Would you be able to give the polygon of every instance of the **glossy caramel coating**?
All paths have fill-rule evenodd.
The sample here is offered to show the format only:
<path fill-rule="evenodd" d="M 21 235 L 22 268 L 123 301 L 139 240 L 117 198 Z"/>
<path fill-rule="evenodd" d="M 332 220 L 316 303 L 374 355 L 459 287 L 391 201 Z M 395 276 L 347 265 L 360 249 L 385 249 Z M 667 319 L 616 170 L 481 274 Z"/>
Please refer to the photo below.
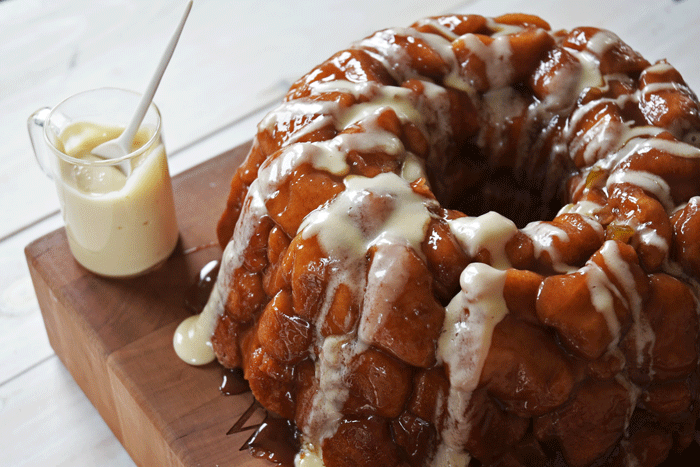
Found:
<path fill-rule="evenodd" d="M 222 269 L 229 285 L 212 342 L 219 360 L 225 367 L 241 367 L 255 396 L 265 408 L 293 421 L 310 442 L 318 443 L 326 466 L 431 466 L 444 453 L 446 440 L 460 422 L 469 426 L 448 448 L 465 452 L 484 466 L 635 465 L 654 466 L 691 443 L 700 405 L 698 298 L 700 274 L 700 105 L 677 71 L 664 61 L 652 64 L 610 32 L 590 27 L 554 32 L 542 18 L 515 14 L 490 19 L 476 15 L 448 15 L 419 21 L 410 28 L 380 31 L 331 57 L 293 84 L 282 105 L 261 122 L 248 157 L 232 178 L 230 195 L 216 232 L 222 246 L 233 244 L 232 267 Z M 459 368 L 449 367 L 440 351 L 447 311 L 464 289 L 463 270 L 473 263 L 491 265 L 504 280 L 498 295 L 507 313 L 492 327 L 474 389 L 465 393 L 463 412 L 456 415 L 453 404 Z M 419 241 L 391 241 L 396 232 L 381 237 L 381 231 L 404 206 L 392 193 L 368 190 L 354 195 L 333 233 L 382 238 L 353 256 L 354 244 L 314 229 L 321 215 L 331 218 L 353 180 L 369 180 L 393 174 L 418 201 L 412 216 L 426 215 Z M 459 236 L 458 225 L 470 232 L 470 221 L 494 210 L 515 221 L 500 247 Z M 477 314 L 478 303 L 470 301 L 460 320 Z"/>

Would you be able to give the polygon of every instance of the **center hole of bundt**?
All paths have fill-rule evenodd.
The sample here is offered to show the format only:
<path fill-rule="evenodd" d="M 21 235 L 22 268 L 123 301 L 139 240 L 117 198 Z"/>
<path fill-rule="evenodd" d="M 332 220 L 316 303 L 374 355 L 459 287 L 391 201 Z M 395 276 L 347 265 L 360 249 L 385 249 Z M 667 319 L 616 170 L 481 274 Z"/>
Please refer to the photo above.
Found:
<path fill-rule="evenodd" d="M 553 219 L 562 205 L 560 187 L 546 181 L 546 176 L 552 176 L 545 166 L 538 168 L 532 163 L 528 168 L 516 170 L 506 161 L 494 162 L 491 157 L 475 144 L 468 142 L 462 145 L 455 159 L 443 170 L 429 170 L 428 174 L 437 197 L 443 206 L 460 211 L 470 216 L 477 216 L 494 211 L 512 220 L 520 229 L 532 221 Z"/>

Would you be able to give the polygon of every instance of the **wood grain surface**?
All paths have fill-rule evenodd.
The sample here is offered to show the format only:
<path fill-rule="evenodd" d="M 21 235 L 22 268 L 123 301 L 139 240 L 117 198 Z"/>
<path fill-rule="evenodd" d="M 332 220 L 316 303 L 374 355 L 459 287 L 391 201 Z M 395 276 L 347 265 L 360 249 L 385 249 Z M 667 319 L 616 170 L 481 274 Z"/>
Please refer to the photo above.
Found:
<path fill-rule="evenodd" d="M 68 247 L 64 229 L 59 229 L 31 243 L 25 251 L 50 343 L 58 356 L 135 462 L 141 466 L 258 465 L 265 463 L 240 450 L 251 432 L 225 434 L 254 401 L 251 395 L 223 396 L 219 390 L 222 369 L 215 363 L 200 367 L 190 367 L 177 357 L 172 346 L 173 333 L 178 324 L 193 312 L 185 303 L 204 266 L 220 257 L 222 251 L 215 242 L 214 226 L 224 207 L 231 175 L 250 146 L 246 144 L 179 175 L 173 179 L 180 232 L 180 242 L 175 252 L 161 268 L 141 277 L 124 280 L 102 278 L 88 272 L 73 260 Z"/>

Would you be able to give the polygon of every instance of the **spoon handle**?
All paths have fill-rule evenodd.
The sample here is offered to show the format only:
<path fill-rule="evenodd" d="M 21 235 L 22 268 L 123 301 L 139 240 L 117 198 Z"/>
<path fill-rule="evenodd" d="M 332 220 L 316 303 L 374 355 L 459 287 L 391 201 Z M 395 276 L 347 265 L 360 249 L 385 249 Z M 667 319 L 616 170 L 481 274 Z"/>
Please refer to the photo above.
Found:
<path fill-rule="evenodd" d="M 120 138 L 123 140 L 128 152 L 128 148 L 131 144 L 138 129 L 148 109 L 170 60 L 172 56 L 193 4 L 193 0 L 189 0 L 181 20 L 168 45 L 149 84 L 143 94 L 132 119 Z"/>

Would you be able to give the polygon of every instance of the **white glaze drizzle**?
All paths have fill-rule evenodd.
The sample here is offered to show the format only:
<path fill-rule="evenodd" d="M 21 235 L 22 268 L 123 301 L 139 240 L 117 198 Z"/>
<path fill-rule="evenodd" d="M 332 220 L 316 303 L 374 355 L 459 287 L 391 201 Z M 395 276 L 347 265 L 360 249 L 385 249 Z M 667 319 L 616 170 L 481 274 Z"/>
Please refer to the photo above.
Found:
<path fill-rule="evenodd" d="M 561 243 L 565 243 L 569 242 L 569 235 L 561 228 L 549 222 L 535 221 L 530 223 L 521 230 L 532 240 L 535 257 L 539 259 L 546 251 L 551 261 L 553 270 L 560 273 L 571 272 L 577 268 L 566 264 L 561 260 L 561 256 L 554 243 L 554 238 L 558 239 Z"/>
<path fill-rule="evenodd" d="M 597 203 L 590 201 L 584 200 L 576 203 L 570 203 L 562 207 L 557 214 L 557 216 L 563 214 L 580 214 L 587 222 L 592 220 L 595 215 L 603 206 Z M 593 227 L 602 230 L 602 226 L 596 222 L 598 227 Z"/>
<path fill-rule="evenodd" d="M 388 138 L 398 145 L 398 138 L 376 124 L 376 117 L 386 109 L 392 109 L 402 123 L 410 122 L 417 126 L 425 136 L 429 138 L 431 154 L 439 154 L 450 142 L 449 99 L 444 88 L 426 81 L 422 83 L 424 92 L 418 96 L 408 88 L 392 86 L 369 85 L 365 83 L 352 83 L 345 81 L 336 81 L 312 87 L 312 94 L 316 95 L 326 92 L 346 92 L 358 98 L 362 96 L 369 100 L 346 109 L 329 107 L 325 110 L 332 113 L 336 129 L 342 131 L 355 124 L 362 123 L 369 131 L 354 134 L 355 141 L 372 141 L 372 146 L 379 147 L 383 138 Z M 299 137 L 306 134 L 306 128 L 300 130 Z M 391 154 L 397 153 L 388 148 L 384 151 Z M 342 133 L 335 138 L 343 137 L 347 134 Z M 361 151 L 361 146 L 353 149 Z M 322 145 L 327 142 L 313 143 Z M 370 143 L 363 143 L 364 147 Z"/>
<path fill-rule="evenodd" d="M 637 365 L 641 366 L 645 360 L 645 355 L 648 355 L 649 371 L 653 376 L 651 352 L 655 341 L 655 335 L 648 320 L 642 311 L 643 305 L 642 299 L 636 287 L 636 282 L 627 262 L 622 257 L 616 241 L 608 240 L 598 251 L 609 273 L 613 275 L 620 285 L 621 290 L 613 282 L 605 271 L 591 259 L 586 264 L 580 271 L 585 273 L 592 303 L 597 312 L 602 314 L 607 324 L 612 340 L 608 347 L 609 352 L 615 351 L 621 338 L 621 325 L 614 308 L 614 298 L 616 297 L 626 305 L 632 315 L 632 325 L 629 331 L 633 336 L 635 347 Z"/>
<path fill-rule="evenodd" d="M 408 35 L 417 31 L 407 28 L 394 28 L 376 32 L 371 36 L 360 41 L 354 47 L 361 48 L 376 60 L 378 60 L 397 82 L 402 82 L 408 79 L 418 76 L 417 72 L 410 67 L 411 60 L 405 50 L 394 42 L 394 37 L 398 35 Z"/>
<path fill-rule="evenodd" d="M 315 394 L 308 423 L 317 437 L 315 444 L 333 434 L 341 417 L 340 411 L 347 397 L 347 368 L 350 361 L 375 341 L 375 334 L 382 326 L 394 302 L 405 287 L 408 269 L 404 264 L 411 251 L 423 258 L 421 246 L 431 217 L 428 207 L 437 202 L 414 193 L 406 180 L 393 173 L 384 173 L 371 178 L 350 175 L 343 180 L 347 188 L 331 201 L 310 213 L 301 224 L 298 234 L 305 239 L 316 237 L 326 253 L 337 261 L 330 281 L 326 288 L 326 296 L 316 321 L 317 341 L 323 342 L 316 365 L 316 377 L 319 382 L 319 391 Z M 344 284 L 350 288 L 357 303 L 362 303 L 357 337 L 343 336 L 340 343 L 322 337 L 320 331 L 339 284 Z M 373 214 L 372 203 L 379 201 L 386 215 L 381 222 L 372 223 L 364 217 Z M 372 247 L 376 247 L 369 271 L 365 276 L 366 254 Z"/>
<path fill-rule="evenodd" d="M 643 304 L 642 299 L 636 287 L 636 282 L 628 264 L 622 257 L 618 245 L 613 241 L 607 241 L 601 249 L 599 250 L 609 271 L 614 275 L 621 286 L 627 306 L 631 313 L 632 317 L 632 327 L 628 332 L 632 333 L 634 339 L 636 354 L 636 362 L 640 367 L 644 361 L 645 352 L 650 353 L 653 348 L 655 340 L 655 334 L 645 314 L 642 313 Z M 649 371 L 653 377 L 653 371 L 651 367 L 652 358 L 649 355 Z"/>
<path fill-rule="evenodd" d="M 631 419 L 637 404 L 637 402 L 642 391 L 638 386 L 631 381 L 627 375 L 618 372 L 615 376 L 616 382 L 626 389 L 628 393 L 630 406 L 627 411 L 624 428 L 625 433 L 628 434 L 629 426 Z M 625 467 L 633 467 L 628 465 Z"/>
<path fill-rule="evenodd" d="M 491 266 L 498 269 L 508 269 L 511 265 L 507 256 L 505 248 L 507 243 L 517 232 L 517 227 L 512 220 L 492 211 L 477 217 L 464 217 L 448 221 L 449 228 L 459 243 L 463 251 L 473 258 L 483 249 L 487 250 L 491 257 Z"/>
<path fill-rule="evenodd" d="M 323 459 L 321 450 L 311 443 L 307 442 L 304 442 L 301 447 L 300 451 L 296 454 L 294 462 L 294 467 L 324 467 Z"/>
<path fill-rule="evenodd" d="M 447 27 L 439 23 L 436 19 L 432 18 L 424 18 L 416 22 L 416 26 L 421 27 L 429 26 L 433 28 L 441 35 L 447 40 L 451 43 L 453 41 L 459 37 L 459 36 L 452 31 Z"/>
<path fill-rule="evenodd" d="M 608 347 L 609 351 L 614 350 L 620 342 L 620 323 L 615 312 L 614 305 L 614 295 L 621 299 L 621 294 L 607 276 L 604 270 L 590 259 L 582 269 L 585 274 L 586 279 L 592 304 L 595 310 L 602 315 L 605 320 L 612 339 Z"/>
<path fill-rule="evenodd" d="M 475 34 L 467 34 L 456 40 L 463 43 L 467 48 L 484 62 L 486 67 L 486 77 L 488 81 L 489 88 L 496 89 L 504 87 L 510 83 L 514 72 L 510 59 L 512 52 L 508 36 L 499 36 L 495 37 L 492 43 L 488 45 L 484 44 Z"/>
<path fill-rule="evenodd" d="M 504 154 L 509 139 L 507 134 L 514 119 L 524 114 L 528 108 L 524 98 L 515 90 L 510 87 L 501 87 L 484 93 L 483 98 L 482 112 L 490 124 L 482 127 L 479 132 L 478 143 L 479 147 L 486 147 L 491 162 L 496 165 L 498 158 Z"/>
<path fill-rule="evenodd" d="M 497 22 L 494 18 L 486 17 L 486 25 L 491 32 L 493 30 L 492 37 L 499 37 L 511 35 L 522 31 L 523 27 L 518 24 L 511 24 L 501 23 Z"/>
<path fill-rule="evenodd" d="M 661 74 L 674 70 L 674 67 L 668 63 L 664 61 L 659 61 L 654 64 L 650 65 L 644 72 L 651 73 Z"/>
<path fill-rule="evenodd" d="M 598 57 L 602 58 L 605 53 L 616 44 L 620 43 L 620 40 L 618 36 L 611 32 L 606 30 L 602 30 L 595 33 L 586 43 L 586 49 L 593 53 Z"/>
<path fill-rule="evenodd" d="M 279 122 L 285 122 L 294 121 L 294 116 L 314 116 L 313 120 L 303 128 L 303 131 L 297 131 L 292 134 L 286 144 L 297 142 L 302 136 L 332 123 L 332 113 L 337 107 L 337 103 L 330 101 L 315 101 L 298 99 L 285 102 L 280 105 L 275 109 L 267 114 L 258 125 L 258 131 L 269 130 L 275 128 Z"/>
<path fill-rule="evenodd" d="M 478 384 L 486 357 L 490 348 L 493 331 L 496 325 L 504 318 L 508 311 L 503 294 L 507 272 L 498 270 L 482 263 L 472 263 L 465 268 L 460 277 L 461 292 L 457 294 L 447 306 L 443 329 L 438 342 L 437 354 L 439 361 L 448 368 L 450 387 L 447 399 L 447 419 L 442 435 L 443 446 L 438 449 L 438 456 L 433 463 L 436 467 L 446 457 L 468 462 L 469 456 L 463 450 L 463 445 L 471 430 L 471 424 L 468 409 L 471 396 Z"/>
<path fill-rule="evenodd" d="M 329 336 L 322 340 L 322 347 L 316 362 L 316 377 L 318 381 L 318 390 L 314 395 L 311 409 L 306 422 L 315 436 L 314 442 L 321 446 L 322 441 L 327 437 L 332 436 L 335 432 L 342 416 L 341 410 L 348 396 L 349 392 L 347 381 L 348 370 L 354 356 L 364 351 L 366 347 L 360 342 L 350 336 Z"/>
<path fill-rule="evenodd" d="M 669 213 L 675 209 L 668 184 L 663 178 L 647 172 L 623 170 L 615 170 L 632 156 L 655 150 L 680 157 L 691 158 L 700 157 L 700 149 L 694 146 L 693 138 L 686 136 L 686 141 L 667 140 L 655 137 L 665 131 L 663 128 L 648 126 L 632 127 L 630 122 L 622 124 L 607 117 L 598 121 L 590 131 L 578 135 L 573 133 L 583 118 L 602 104 L 611 103 L 621 109 L 628 102 L 641 102 L 647 94 L 666 90 L 683 92 L 686 87 L 670 82 L 649 84 L 631 94 L 624 94 L 616 98 L 602 98 L 588 102 L 576 109 L 568 119 L 563 132 L 564 141 L 569 141 L 569 149 L 573 155 L 584 147 L 584 160 L 588 167 L 583 174 L 600 169 L 609 175 L 605 182 L 606 189 L 618 183 L 628 182 L 640 186 L 658 199 Z M 600 57 L 609 46 L 617 40 L 615 34 L 607 34 L 589 43 L 585 52 L 579 53 L 569 50 L 583 64 L 592 57 L 586 51 L 592 51 L 595 57 Z M 644 242 L 667 251 L 668 246 L 663 238 L 647 226 L 629 225 L 641 229 L 640 236 Z M 663 73 L 674 69 L 666 62 L 659 62 L 646 68 L 645 73 Z M 586 177 L 582 177 L 575 192 L 585 192 Z M 611 79 L 621 79 L 614 75 L 602 77 L 605 83 L 604 91 Z"/>
<path fill-rule="evenodd" d="M 261 168 L 258 180 L 251 185 L 233 237 L 225 251 L 222 270 L 209 303 L 200 317 L 202 329 L 212 330 L 224 306 L 221 292 L 229 289 L 227 278 L 242 265 L 241 255 L 262 217 L 267 215 L 264 202 L 300 163 L 309 163 L 318 169 L 343 177 L 349 172 L 344 156 L 350 148 L 380 151 L 401 157 L 401 175 L 390 183 L 406 188 L 408 183 L 426 174 L 422 162 L 406 151 L 394 134 L 379 129 L 375 119 L 383 109 L 392 108 L 402 122 L 414 122 L 429 140 L 432 153 L 437 153 L 449 143 L 449 101 L 443 88 L 424 80 L 424 94 L 415 96 L 408 89 L 342 81 L 312 83 L 311 93 L 345 92 L 370 99 L 345 111 L 335 101 L 291 100 L 260 122 L 261 131 L 302 116 L 312 116 L 311 123 L 298 130 L 284 144 L 288 147 Z M 479 378 L 494 327 L 507 312 L 503 298 L 504 272 L 479 263 L 467 266 L 461 278 L 462 291 L 449 303 L 437 355 L 450 368 L 457 368 L 446 402 L 450 419 L 432 465 L 467 465 L 470 456 L 460 448 L 470 429 L 465 409 Z M 574 134 L 577 124 L 600 103 L 611 102 L 621 108 L 629 101 L 639 101 L 642 95 L 678 87 L 651 83 L 634 94 L 597 100 L 577 108 L 567 120 L 561 140 L 553 142 L 556 148 L 567 144 L 570 150 L 584 148 L 584 160 L 611 174 L 606 186 L 627 181 L 644 184 L 669 209 L 670 191 L 654 176 L 644 172 L 615 174 L 614 169 L 633 154 L 655 149 L 683 157 L 700 157 L 700 150 L 687 143 L 649 138 L 664 130 L 655 128 L 630 129 L 628 124 L 605 121 L 584 136 Z M 470 33 L 459 38 L 438 23 L 427 21 L 443 35 L 420 33 L 414 30 L 392 30 L 376 34 L 356 44 L 384 65 L 399 83 L 418 76 L 402 49 L 392 42 L 392 35 L 405 33 L 423 39 L 450 67 L 443 84 L 465 91 L 474 101 L 476 93 L 453 56 L 451 39 L 461 41 L 487 64 L 486 76 L 492 89 L 506 86 L 513 75 L 510 44 L 507 34 L 522 29 L 516 26 L 500 25 L 489 19 L 494 41 L 487 46 Z M 300 228 L 301 235 L 318 235 L 322 247 L 344 252 L 341 261 L 352 263 L 365 254 L 369 245 L 379 246 L 366 283 L 359 267 L 332 279 L 326 290 L 328 299 L 340 284 L 351 282 L 356 292 L 365 288 L 388 289 L 381 282 L 387 271 L 400 269 L 401 260 L 388 257 L 396 251 L 406 252 L 409 247 L 421 255 L 419 238 L 398 230 L 370 241 L 364 232 L 359 236 L 352 229 L 338 236 L 324 233 L 331 220 L 337 220 L 341 200 L 332 200 L 309 215 Z M 491 92 L 478 107 L 489 116 L 486 123 L 497 130 L 502 121 L 527 111 L 526 122 L 542 121 L 560 111 L 568 113 L 577 96 L 590 86 L 607 87 L 610 79 L 629 80 L 620 76 L 600 76 L 597 59 L 618 41 L 616 36 L 601 31 L 588 42 L 586 51 L 570 51 L 582 65 L 568 98 L 562 96 L 543 105 L 505 111 L 501 108 L 514 94 Z M 370 342 L 378 323 L 363 322 L 359 340 L 324 340 L 315 371 L 322 387 L 311 416 L 320 427 L 321 438 L 332 434 L 346 396 L 343 387 L 347 362 Z M 604 314 L 613 335 L 619 340 L 619 324 L 612 308 L 612 295 L 623 298 L 601 268 L 589 261 L 591 297 L 597 310 Z M 568 241 L 565 231 L 543 223 L 533 223 L 524 230 L 534 241 L 537 257 L 547 250 L 557 271 L 569 272 L 571 267 L 560 262 L 551 240 Z M 363 124 L 374 137 L 342 135 L 322 143 L 297 143 L 303 137 L 331 123 L 339 132 L 351 125 Z M 602 250 L 608 268 L 616 274 L 630 303 L 635 321 L 639 323 L 629 289 L 629 268 L 620 266 L 621 260 L 606 243 Z M 481 245 L 489 250 L 496 266 L 507 267 L 500 244 L 512 227 L 505 225 L 497 240 L 460 240 L 465 251 Z M 601 207 L 585 201 L 561 209 L 591 216 Z M 637 325 L 635 337 L 639 350 L 652 342 L 643 323 Z M 420 224 L 429 201 L 415 199 L 405 211 L 417 210 Z M 665 72 L 670 66 L 660 62 L 648 68 L 648 72 Z M 592 226 L 603 229 L 596 221 L 583 217 Z M 456 340 L 472 343 L 457 349 Z M 457 366 L 457 360 L 468 363 L 466 368 Z M 392 280 L 401 282 L 401 275 L 393 274 Z M 519 164 L 528 155 L 519 153 Z M 658 242 L 658 238 L 648 238 L 649 243 Z M 349 238 L 347 245 L 338 239 Z M 648 231 L 640 236 L 653 237 Z M 355 183 L 346 177 L 346 185 Z M 366 297 L 368 304 L 375 298 Z"/>
<path fill-rule="evenodd" d="M 460 449 L 454 448 L 442 442 L 438 447 L 434 456 L 429 465 L 432 467 L 466 467 L 470 463 L 471 457 L 468 453 Z"/>
<path fill-rule="evenodd" d="M 423 160 L 411 153 L 408 153 L 401 166 L 401 177 L 408 182 L 411 183 L 421 178 L 423 178 L 429 186 L 425 164 Z"/>
<path fill-rule="evenodd" d="M 360 341 L 370 344 L 376 342 L 377 334 L 387 327 L 386 321 L 392 313 L 394 304 L 406 289 L 410 275 L 409 258 L 410 253 L 408 249 L 399 243 L 393 243 L 380 246 L 375 252 L 367 276 L 367 281 L 362 302 L 362 310 L 358 330 L 358 337 Z"/>
<path fill-rule="evenodd" d="M 644 171 L 622 170 L 616 170 L 607 178 L 606 187 L 609 193 L 612 185 L 628 183 L 639 187 L 658 199 L 668 214 L 674 209 L 675 205 L 670 194 L 670 188 L 667 182 L 660 176 Z"/>
<path fill-rule="evenodd" d="M 384 173 L 372 178 L 357 176 L 349 176 L 344 179 L 346 189 L 328 204 L 309 213 L 300 226 L 299 231 L 303 238 L 318 236 L 320 243 L 329 255 L 343 257 L 349 255 L 354 258 L 363 257 L 370 247 L 382 244 L 404 243 L 422 255 L 420 245 L 423 240 L 430 217 L 428 207 L 437 203 L 415 193 L 404 179 L 393 173 Z M 363 204 L 371 201 L 369 197 L 380 198 L 389 213 L 383 222 L 374 224 L 369 229 L 363 216 L 365 211 Z"/>
<path fill-rule="evenodd" d="M 640 93 L 643 97 L 647 94 L 657 93 L 665 91 L 681 91 L 686 93 L 690 93 L 689 88 L 686 86 L 676 82 L 662 81 L 664 82 L 657 82 L 646 84 L 640 91 Z"/>
<path fill-rule="evenodd" d="M 251 185 L 244 203 L 243 213 L 239 218 L 231 240 L 227 245 L 223 252 L 219 274 L 206 305 L 200 314 L 189 317 L 178 326 L 173 337 L 173 344 L 177 355 L 184 361 L 193 365 L 202 365 L 212 362 L 216 358 L 212 346 L 211 340 L 219 317 L 223 314 L 227 296 L 226 291 L 231 290 L 231 279 L 235 271 L 242 266 L 243 257 L 239 252 L 244 251 L 261 220 L 267 213 L 263 199 L 260 195 L 259 182 L 257 178 Z"/>

